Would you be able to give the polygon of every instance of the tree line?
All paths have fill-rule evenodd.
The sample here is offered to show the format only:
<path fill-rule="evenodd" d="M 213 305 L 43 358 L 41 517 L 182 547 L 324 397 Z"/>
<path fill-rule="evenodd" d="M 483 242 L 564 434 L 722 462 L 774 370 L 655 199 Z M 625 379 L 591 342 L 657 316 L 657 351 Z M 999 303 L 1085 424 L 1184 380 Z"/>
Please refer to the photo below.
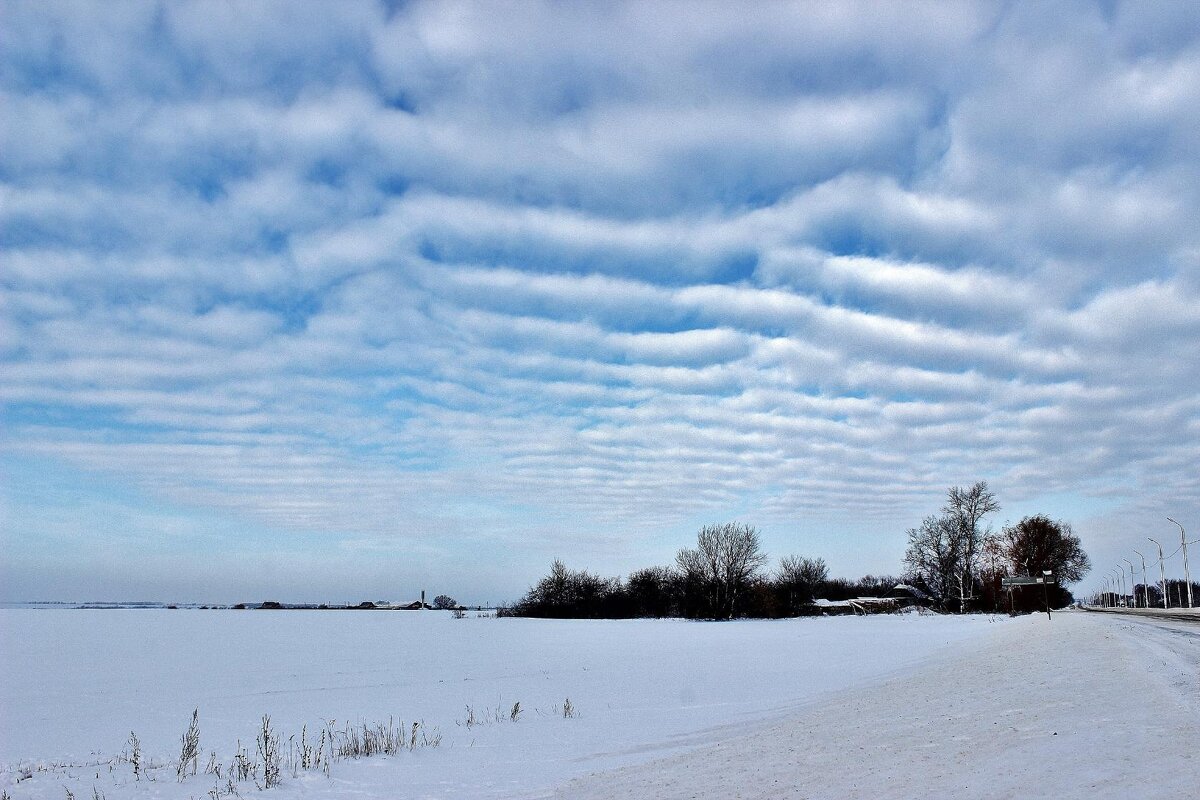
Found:
<path fill-rule="evenodd" d="M 1029 516 L 996 532 L 984 524 L 984 519 L 1001 508 L 984 480 L 967 487 L 952 487 L 940 512 L 926 518 L 918 527 L 908 530 L 908 544 L 904 558 L 906 580 L 931 596 L 940 608 L 963 613 L 974 610 L 997 611 L 1032 611 L 1047 601 L 1055 609 L 1070 604 L 1074 598 L 1065 585 L 1077 582 L 1090 570 L 1090 562 L 1070 524 L 1041 515 Z M 1035 587 L 1003 588 L 1002 578 L 1013 575 L 1042 576 L 1048 570 L 1057 582 L 1039 590 Z"/>
<path fill-rule="evenodd" d="M 1049 568 L 1063 584 L 1078 581 L 1089 568 L 1088 559 L 1068 524 L 1038 514 L 995 532 L 984 526 L 984 518 L 1000 509 L 995 497 L 983 481 L 968 487 L 951 487 L 945 507 L 909 531 L 902 577 L 868 575 L 856 580 L 832 578 L 823 558 L 798 555 L 784 556 L 771 571 L 756 527 L 735 522 L 702 527 L 694 547 L 679 549 L 673 564 L 635 570 L 625 580 L 568 568 L 560 559 L 522 598 L 501 612 L 505 615 L 556 618 L 677 617 L 711 619 L 746 617 L 776 618 L 821 613 L 814 599 L 843 600 L 858 597 L 882 597 L 902 582 L 918 589 L 930 604 L 947 611 L 998 610 L 1031 610 L 1040 607 L 1044 595 L 1030 591 L 1003 592 L 1000 579 L 1008 574 L 1039 574 Z M 1053 587 L 1049 595 L 1054 608 L 1071 603 L 1071 593 L 1061 584 Z"/>
<path fill-rule="evenodd" d="M 783 557 L 772 571 L 767 571 L 768 558 L 762 551 L 760 533 L 753 526 L 732 522 L 704 527 L 698 532 L 696 546 L 679 550 L 672 565 L 648 567 L 634 571 L 624 580 L 568 568 L 560 559 L 521 599 L 502 612 L 509 615 L 556 618 L 599 618 L 678 617 L 704 619 L 729 619 L 739 617 L 777 618 L 817 612 L 812 602 L 817 595 L 841 599 L 872 593 L 895 584 L 895 578 L 867 576 L 857 581 L 831 579 L 824 559 L 793 555 Z"/>

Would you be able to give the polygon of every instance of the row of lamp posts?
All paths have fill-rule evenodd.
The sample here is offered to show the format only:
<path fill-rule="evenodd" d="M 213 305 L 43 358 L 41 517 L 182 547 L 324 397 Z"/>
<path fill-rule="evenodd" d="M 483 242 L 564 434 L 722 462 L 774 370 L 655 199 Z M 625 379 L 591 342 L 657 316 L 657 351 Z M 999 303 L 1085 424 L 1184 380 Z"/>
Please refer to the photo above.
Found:
<path fill-rule="evenodd" d="M 1181 548 L 1183 556 L 1185 580 L 1187 595 L 1188 608 L 1194 608 L 1193 591 L 1189 568 L 1186 535 L 1183 525 L 1168 516 L 1169 521 L 1179 527 L 1181 534 Z M 1106 596 L 1115 595 L 1119 588 L 1122 605 L 1126 602 L 1125 570 L 1118 566 L 1108 573 L 1105 579 L 1108 590 Z M 1168 601 L 1162 544 L 1151 537 L 1147 539 L 1158 546 L 1158 557 L 1160 569 L 1160 585 L 1163 605 L 1164 609 L 1168 607 Z M 1145 555 L 1135 549 L 1134 552 L 1141 558 L 1143 582 L 1143 607 L 1149 607 L 1147 572 Z M 1136 590 L 1137 585 L 1134 581 L 1134 566 L 1128 559 L 1122 559 L 1128 566 L 1129 577 L 1135 606 L 1137 605 Z"/>

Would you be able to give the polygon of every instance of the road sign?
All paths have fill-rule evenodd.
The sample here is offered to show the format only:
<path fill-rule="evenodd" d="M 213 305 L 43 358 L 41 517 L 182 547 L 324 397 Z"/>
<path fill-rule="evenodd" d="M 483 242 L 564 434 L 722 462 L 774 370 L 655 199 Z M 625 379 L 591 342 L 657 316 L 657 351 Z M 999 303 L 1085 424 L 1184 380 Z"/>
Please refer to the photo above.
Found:
<path fill-rule="evenodd" d="M 1002 578 L 1002 586 L 1009 587 L 1013 586 L 1036 585 L 1047 583 L 1053 584 L 1056 583 L 1056 579 L 1052 577 L 1034 576 L 1007 576 Z"/>
<path fill-rule="evenodd" d="M 1048 585 L 1058 583 L 1050 570 L 1045 570 L 1041 576 L 1008 576 L 1002 577 L 1002 586 L 1011 588 L 1014 587 L 1030 585 L 1043 585 L 1045 603 L 1048 619 L 1050 614 L 1048 591 Z"/>

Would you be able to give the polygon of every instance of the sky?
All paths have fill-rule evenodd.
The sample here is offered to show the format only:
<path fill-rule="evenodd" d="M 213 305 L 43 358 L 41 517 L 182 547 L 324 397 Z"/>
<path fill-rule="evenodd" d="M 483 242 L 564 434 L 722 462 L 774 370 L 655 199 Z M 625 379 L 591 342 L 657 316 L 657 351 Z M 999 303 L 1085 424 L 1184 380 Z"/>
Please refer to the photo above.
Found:
<path fill-rule="evenodd" d="M 1200 5 L 1192 2 L 933 3 L 63 2 L 0 2 L 0 600 L 409 600 L 423 589 L 473 603 L 513 601 L 557 559 L 610 576 L 670 561 L 703 524 L 737 520 L 757 527 L 769 555 L 823 556 L 836 576 L 900 572 L 906 531 L 941 506 L 947 488 L 986 479 L 1000 502 L 994 528 L 1037 512 L 1070 522 L 1101 573 L 1156 539 L 1179 543 L 1170 515 L 1200 537 Z"/>

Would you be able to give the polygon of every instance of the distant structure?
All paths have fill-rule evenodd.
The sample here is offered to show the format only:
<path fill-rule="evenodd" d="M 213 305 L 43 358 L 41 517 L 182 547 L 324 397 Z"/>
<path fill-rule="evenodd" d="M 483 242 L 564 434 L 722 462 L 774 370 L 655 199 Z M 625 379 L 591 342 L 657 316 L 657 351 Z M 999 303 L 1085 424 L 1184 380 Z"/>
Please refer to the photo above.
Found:
<path fill-rule="evenodd" d="M 896 585 L 885 597 L 902 601 L 907 601 L 907 605 L 920 605 L 924 606 L 931 605 L 933 600 L 929 595 L 918 588 L 907 584 L 902 583 Z"/>

